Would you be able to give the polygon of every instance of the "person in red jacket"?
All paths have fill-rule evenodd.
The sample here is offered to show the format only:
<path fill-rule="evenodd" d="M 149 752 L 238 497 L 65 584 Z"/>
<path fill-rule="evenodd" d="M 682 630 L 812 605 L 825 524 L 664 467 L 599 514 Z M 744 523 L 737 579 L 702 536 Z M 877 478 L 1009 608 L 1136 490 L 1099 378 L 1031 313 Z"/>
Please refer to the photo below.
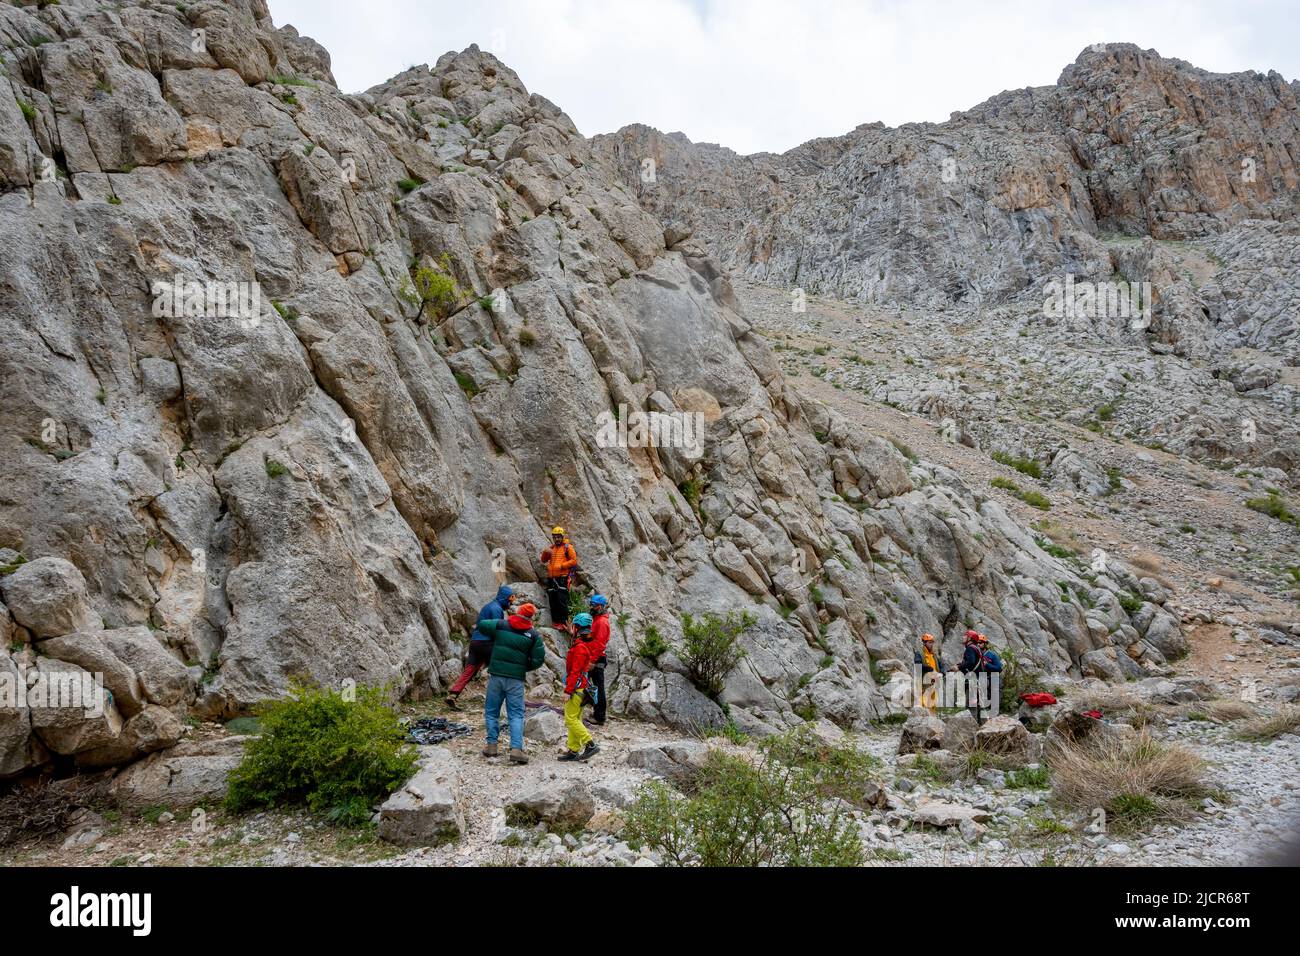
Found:
<path fill-rule="evenodd" d="M 594 696 L 592 722 L 595 726 L 603 726 L 606 720 L 607 704 L 604 676 L 607 661 L 606 654 L 606 647 L 610 638 L 609 607 L 607 598 L 600 594 L 594 594 L 589 601 L 589 607 L 593 622 L 591 629 L 595 660 L 589 675 Z"/>
<path fill-rule="evenodd" d="M 581 714 L 584 697 L 591 693 L 588 672 L 596 659 L 596 648 L 592 639 L 592 616 L 583 612 L 574 617 L 575 637 L 566 656 L 566 675 L 565 692 L 567 696 L 564 712 L 565 722 L 568 733 L 566 748 L 557 759 L 564 761 L 587 760 L 600 750 L 582 721 Z"/>

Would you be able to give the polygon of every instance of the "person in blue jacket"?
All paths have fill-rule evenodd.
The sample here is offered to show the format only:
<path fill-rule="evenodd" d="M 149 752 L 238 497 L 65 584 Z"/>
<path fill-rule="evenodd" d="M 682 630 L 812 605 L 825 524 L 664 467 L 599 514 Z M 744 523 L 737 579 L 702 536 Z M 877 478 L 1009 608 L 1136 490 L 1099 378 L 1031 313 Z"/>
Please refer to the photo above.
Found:
<path fill-rule="evenodd" d="M 446 702 L 450 708 L 457 709 L 459 696 L 478 673 L 490 663 L 493 642 L 490 634 L 478 629 L 477 624 L 487 621 L 505 620 L 515 600 L 513 589 L 506 585 L 502 585 L 493 599 L 483 606 L 478 615 L 475 630 L 469 643 L 464 669 L 449 691 Z"/>

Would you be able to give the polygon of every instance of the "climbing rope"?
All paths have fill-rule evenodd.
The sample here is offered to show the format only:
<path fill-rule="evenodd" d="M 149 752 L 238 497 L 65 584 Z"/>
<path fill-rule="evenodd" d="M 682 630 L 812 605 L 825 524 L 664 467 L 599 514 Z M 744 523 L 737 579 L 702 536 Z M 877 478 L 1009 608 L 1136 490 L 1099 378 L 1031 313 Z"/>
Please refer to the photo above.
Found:
<path fill-rule="evenodd" d="M 430 718 L 426 717 L 415 720 L 408 727 L 407 740 L 418 745 L 428 745 L 441 743 L 470 733 L 471 729 L 468 725 L 452 722 L 442 717 Z"/>

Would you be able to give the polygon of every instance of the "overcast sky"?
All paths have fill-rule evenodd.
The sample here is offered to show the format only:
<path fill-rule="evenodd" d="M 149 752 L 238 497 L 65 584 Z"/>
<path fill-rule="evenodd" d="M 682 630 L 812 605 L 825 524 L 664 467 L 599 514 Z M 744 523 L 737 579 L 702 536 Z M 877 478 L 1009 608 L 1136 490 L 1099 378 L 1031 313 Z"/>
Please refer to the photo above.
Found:
<path fill-rule="evenodd" d="M 785 150 L 815 137 L 841 134 L 864 122 L 941 121 L 1006 89 L 1051 84 L 1089 43 L 1128 41 L 1218 72 L 1276 69 L 1290 81 L 1300 76 L 1300 0 L 1106 0 L 967 2 L 880 0 L 400 0 L 268 0 L 276 25 L 291 24 L 329 49 L 337 82 L 347 93 L 366 89 L 417 63 L 433 64 L 442 53 L 477 43 L 516 70 L 530 91 L 543 94 L 567 112 L 585 135 L 608 132 L 635 121 L 685 134 L 696 142 L 719 142 L 742 153 Z"/>

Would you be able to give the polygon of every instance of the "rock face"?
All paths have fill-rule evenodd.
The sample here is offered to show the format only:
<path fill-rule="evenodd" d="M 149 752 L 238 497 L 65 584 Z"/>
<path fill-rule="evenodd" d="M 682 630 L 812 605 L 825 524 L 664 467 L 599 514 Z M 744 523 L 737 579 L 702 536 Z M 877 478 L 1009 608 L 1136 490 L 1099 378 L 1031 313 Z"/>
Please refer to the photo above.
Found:
<path fill-rule="evenodd" d="M 865 125 L 843 136 L 812 141 L 784 154 L 746 156 L 637 125 L 595 139 L 595 147 L 617 161 L 643 201 L 715 251 L 724 267 L 773 283 L 870 301 L 904 301 L 943 305 L 994 300 L 1018 293 L 1029 280 L 1061 269 L 1108 278 L 1113 264 L 1096 234 L 1104 232 L 1182 240 L 1217 234 L 1248 219 L 1294 220 L 1300 209 L 1297 145 L 1300 141 L 1300 88 L 1275 73 L 1212 74 L 1130 43 L 1091 46 L 1063 71 L 1055 86 L 1005 92 L 941 124 Z"/>
<path fill-rule="evenodd" d="M 564 113 L 477 46 L 409 70 L 361 95 L 339 94 L 320 46 L 272 23 L 262 0 L 181 6 L 65 4 L 0 8 L 8 96 L 0 97 L 0 278 L 7 290 L 0 311 L 0 548 L 29 560 L 3 577 L 20 679 L 41 668 L 30 645 L 45 642 L 68 668 L 99 663 L 123 694 L 93 728 L 10 720 L 0 731 L 1 773 L 42 761 L 45 747 L 100 763 L 139 754 L 174 737 L 158 710 L 228 717 L 284 692 L 295 677 L 335 686 L 345 678 L 424 695 L 458 669 L 456 641 L 500 578 L 536 580 L 535 559 L 553 523 L 567 526 L 587 574 L 628 618 L 614 632 L 607 679 L 613 708 L 697 732 L 732 721 L 750 733 L 798 723 L 795 707 L 821 706 L 835 722 L 856 727 L 888 711 L 870 671 L 872 657 L 909 658 L 914 635 L 930 630 L 954 653 L 967 618 L 1040 671 L 1077 673 L 1089 651 L 1135 643 L 1112 599 L 1099 628 L 1059 601 L 1057 586 L 1094 587 L 1046 555 L 998 506 L 943 469 L 928 470 L 791 389 L 708 250 L 646 209 L 623 179 L 623 157 L 585 141 Z M 1026 175 L 1031 205 L 986 219 L 1004 244 L 1033 229 L 1023 260 L 1058 255 L 1057 234 L 1084 269 L 1106 258 L 1086 238 L 1096 219 L 1122 224 L 1142 214 L 1174 233 L 1235 219 L 1232 203 L 1172 216 L 1180 173 L 1161 192 L 1127 192 L 1116 174 L 1093 178 L 1067 150 L 1046 148 Z M 652 666 L 631 651 L 650 624 L 676 647 L 680 614 L 741 608 L 758 618 L 717 702 L 696 691 L 671 650 Z M 801 176 L 843 154 L 864 171 L 901 148 L 914 156 L 843 212 L 919 190 L 923 218 L 942 200 L 923 172 L 952 150 L 913 129 L 906 149 L 867 129 L 850 144 L 809 144 Z M 1276 119 L 1251 140 L 1272 193 L 1231 194 L 1242 211 L 1285 213 L 1290 89 L 1268 79 L 1247 100 Z M 601 440 L 602 420 L 615 408 L 703 417 L 701 448 Z M 1060 96 L 1013 94 L 1002 111 L 1060 116 Z M 975 284 L 1028 273 L 995 251 L 971 272 Z M 821 260 L 851 285 L 847 261 L 895 271 L 851 250 Z M 766 255 L 764 275 L 790 273 L 795 244 Z M 886 260 L 948 261 L 923 242 Z M 1164 69 L 1145 56 L 1123 54 L 1115 71 Z M 443 300 L 431 294 L 430 277 L 456 282 Z M 970 292 L 957 280 L 937 283 L 954 299 Z M 1103 215 L 1086 203 L 1089 190 L 1108 197 Z M 1120 586 L 1101 576 L 1098 596 Z"/>
<path fill-rule="evenodd" d="M 435 846 L 460 839 L 465 827 L 464 809 L 459 791 L 459 776 L 454 755 L 442 748 L 425 748 L 417 772 L 404 786 L 393 793 L 380 808 L 378 830 L 380 838 L 403 845 Z"/>

